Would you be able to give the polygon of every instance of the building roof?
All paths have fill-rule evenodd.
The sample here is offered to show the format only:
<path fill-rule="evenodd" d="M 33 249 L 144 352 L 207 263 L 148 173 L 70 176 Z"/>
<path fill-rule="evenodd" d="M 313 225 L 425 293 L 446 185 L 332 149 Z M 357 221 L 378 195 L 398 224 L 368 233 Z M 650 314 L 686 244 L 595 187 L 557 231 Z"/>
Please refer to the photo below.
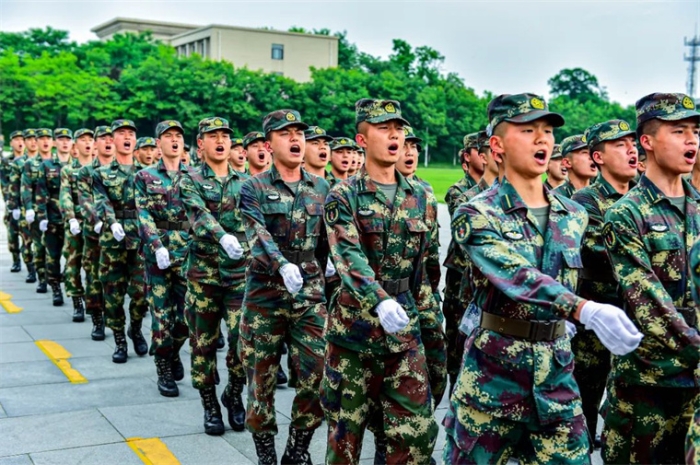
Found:
<path fill-rule="evenodd" d="M 170 32 L 173 36 L 189 30 L 193 30 L 202 27 L 198 25 L 180 23 L 168 22 L 143 19 L 116 17 L 91 29 L 98 37 L 102 37 L 113 32 L 118 32 L 119 25 L 140 26 L 139 29 L 148 30 L 146 29 L 155 30 L 152 32 Z"/>
<path fill-rule="evenodd" d="M 173 40 L 179 39 L 187 36 L 193 34 L 210 29 L 222 29 L 271 34 L 278 35 L 299 36 L 309 38 L 315 38 L 325 40 L 339 40 L 338 37 L 331 35 L 325 35 L 293 32 L 283 31 L 271 29 L 253 28 L 229 25 L 212 24 L 204 26 L 200 26 L 195 29 L 181 33 L 170 38 Z"/>

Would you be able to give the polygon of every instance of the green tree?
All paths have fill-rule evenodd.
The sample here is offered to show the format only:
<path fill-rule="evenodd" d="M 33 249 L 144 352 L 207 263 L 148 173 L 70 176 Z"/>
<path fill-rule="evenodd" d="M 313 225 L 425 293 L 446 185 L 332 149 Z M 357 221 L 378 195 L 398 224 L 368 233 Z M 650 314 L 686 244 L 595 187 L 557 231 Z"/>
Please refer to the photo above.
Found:
<path fill-rule="evenodd" d="M 607 102 L 608 98 L 605 88 L 600 85 L 597 78 L 592 74 L 581 68 L 575 68 L 571 69 L 564 69 L 547 81 L 550 88 L 550 94 L 554 97 L 565 96 L 580 102 L 595 101 L 603 100 Z"/>

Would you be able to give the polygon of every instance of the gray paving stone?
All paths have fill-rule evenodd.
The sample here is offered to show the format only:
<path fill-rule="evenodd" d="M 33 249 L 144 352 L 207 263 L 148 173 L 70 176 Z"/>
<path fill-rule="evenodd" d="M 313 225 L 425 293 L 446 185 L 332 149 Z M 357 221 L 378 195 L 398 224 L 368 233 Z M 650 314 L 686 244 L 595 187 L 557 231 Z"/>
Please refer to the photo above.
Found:
<path fill-rule="evenodd" d="M 33 465 L 33 463 L 29 456 L 30 455 L 15 455 L 17 456 L 0 457 L 0 465 Z"/>
<path fill-rule="evenodd" d="M 0 327 L 0 344 L 4 344 L 22 342 L 31 342 L 34 340 L 32 338 L 23 327 L 17 326 L 11 327 Z"/>
<path fill-rule="evenodd" d="M 34 342 L 21 342 L 19 343 L 3 344 L 0 353 L 0 364 L 21 362 L 44 361 L 48 360 L 47 356 L 36 346 Z"/>
<path fill-rule="evenodd" d="M 183 465 L 224 464 L 249 465 L 257 463 L 257 459 L 253 462 L 221 437 L 213 437 L 202 434 L 197 435 L 179 436 L 162 438 L 163 442 L 178 460 Z M 252 439 L 248 433 L 249 439 L 252 445 Z"/>
<path fill-rule="evenodd" d="M 162 403 L 143 405 L 99 408 L 99 410 L 124 437 L 160 437 L 188 435 L 202 433 L 203 410 L 197 393 L 197 399 L 189 400 L 178 400 L 181 398 L 174 398 Z"/>
<path fill-rule="evenodd" d="M 0 376 L 0 388 L 64 383 L 69 382 L 65 375 L 57 368 L 55 364 L 44 357 L 45 361 L 7 363 L 2 366 L 2 376 Z"/>
<path fill-rule="evenodd" d="M 16 418 L 6 418 L 0 420 L 0 435 L 3 439 L 0 443 L 0 456 L 6 456 L 102 444 L 121 442 L 125 440 L 109 423 L 100 413 L 95 410 L 55 414 L 49 414 Z"/>
<path fill-rule="evenodd" d="M 128 361 L 125 367 L 117 365 L 111 362 L 111 357 L 112 349 L 108 354 L 97 357 L 78 357 L 69 359 L 72 367 L 79 371 L 90 382 L 101 380 L 124 378 L 124 377 L 150 379 L 156 380 L 155 366 L 152 357 L 140 357 L 130 354 Z M 95 345 L 99 342 L 92 341 Z M 191 386 L 187 383 L 187 387 Z"/>
<path fill-rule="evenodd" d="M 35 340 L 45 339 L 54 340 L 81 339 L 89 339 L 92 327 L 89 316 L 84 323 L 79 323 L 67 322 L 60 324 L 48 324 L 26 325 L 22 328 Z M 0 339 L 1 341 L 1 332 Z"/>
<path fill-rule="evenodd" d="M 62 465 L 69 464 L 92 465 L 143 465 L 142 461 L 126 443 L 122 443 L 102 445 L 98 446 L 83 447 L 30 454 L 33 465 Z"/>
<path fill-rule="evenodd" d="M 0 418 L 6 418 L 7 416 L 7 414 L 1 404 L 0 407 Z"/>
<path fill-rule="evenodd" d="M 31 312 L 22 310 L 22 312 L 14 314 L 5 313 L 4 310 L 0 310 L 0 327 L 21 326 L 39 324 L 53 324 L 66 323 L 65 315 L 54 311 L 46 311 L 44 310 Z"/>
<path fill-rule="evenodd" d="M 62 346 L 71 354 L 71 361 L 78 358 L 85 357 L 92 357 L 101 356 L 105 357 L 105 363 L 109 363 L 110 365 L 114 365 L 111 361 L 111 356 L 113 352 L 113 349 L 103 341 L 92 341 L 89 336 L 89 329 L 84 339 L 67 339 L 63 340 L 56 338 L 48 338 Z"/>

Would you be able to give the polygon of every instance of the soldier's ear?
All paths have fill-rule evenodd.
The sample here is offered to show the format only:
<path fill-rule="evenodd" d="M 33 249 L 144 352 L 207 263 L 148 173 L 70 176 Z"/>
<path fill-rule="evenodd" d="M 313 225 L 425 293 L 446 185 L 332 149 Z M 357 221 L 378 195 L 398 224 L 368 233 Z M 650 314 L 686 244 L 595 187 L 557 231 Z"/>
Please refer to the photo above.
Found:
<path fill-rule="evenodd" d="M 655 150 L 654 149 L 654 137 L 649 134 L 643 134 L 639 137 L 639 141 L 642 146 L 646 152 Z"/>
<path fill-rule="evenodd" d="M 273 152 L 270 142 L 270 140 L 265 140 L 264 144 L 265 150 L 272 154 Z"/>
<path fill-rule="evenodd" d="M 203 141 L 202 139 L 198 137 L 197 140 L 197 146 L 199 150 L 202 150 L 203 148 Z"/>
<path fill-rule="evenodd" d="M 360 147 L 365 148 L 367 147 L 367 142 L 365 134 L 359 133 L 355 135 L 355 140 Z"/>

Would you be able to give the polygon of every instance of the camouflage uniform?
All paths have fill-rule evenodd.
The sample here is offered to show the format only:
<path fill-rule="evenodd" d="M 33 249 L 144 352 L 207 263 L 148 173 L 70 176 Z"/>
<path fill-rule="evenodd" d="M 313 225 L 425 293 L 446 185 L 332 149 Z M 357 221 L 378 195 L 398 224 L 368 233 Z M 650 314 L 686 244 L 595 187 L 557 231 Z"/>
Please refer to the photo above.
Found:
<path fill-rule="evenodd" d="M 29 272 L 26 282 L 36 282 L 35 270 L 33 260 L 33 250 L 30 226 L 27 222 L 25 216 L 25 211 L 22 204 L 21 195 L 21 177 L 25 164 L 31 160 L 25 153 L 12 162 L 9 174 L 9 194 L 7 204 L 8 210 L 21 209 L 21 216 L 19 222 L 19 230 L 22 241 L 22 248 L 21 250 L 22 258 Z M 26 138 L 36 137 L 36 131 L 33 129 L 28 129 L 23 132 L 23 136 Z"/>
<path fill-rule="evenodd" d="M 19 227 L 19 222 L 12 217 L 12 209 L 9 208 L 9 201 L 11 194 L 11 177 L 14 163 L 16 158 L 13 152 L 8 158 L 0 156 L 0 183 L 2 192 L 2 196 L 5 203 L 6 211 L 3 219 L 8 235 L 8 250 L 12 256 L 13 264 L 13 271 L 19 271 L 21 249 L 19 240 L 20 236 Z M 13 131 L 10 135 L 10 140 L 16 137 L 23 137 L 22 131 Z"/>
<path fill-rule="evenodd" d="M 587 147 L 587 141 L 585 135 L 575 135 L 566 138 L 562 141 L 561 146 L 562 157 L 566 156 L 569 153 Z M 571 199 L 576 191 L 576 189 L 568 178 L 564 183 L 555 189 L 554 188 L 554 193 L 562 196 Z"/>
<path fill-rule="evenodd" d="M 448 440 L 443 454 L 445 463 L 505 463 L 511 454 L 525 463 L 589 464 L 587 434 L 577 385 L 573 376 L 573 356 L 564 320 L 585 301 L 573 293 L 581 266 L 580 247 L 587 222 L 585 210 L 573 202 L 553 195 L 543 186 L 543 192 L 549 203 L 547 231 L 540 232 L 535 218 L 512 185 L 505 178 L 499 188 L 489 190 L 459 207 L 452 220 L 453 239 L 470 256 L 474 302 L 482 311 L 481 327 L 472 332 L 466 343 L 462 369 L 452 396 L 450 408 L 444 422 Z M 555 125 L 563 125 L 563 118 L 548 111 L 543 99 L 530 94 L 498 96 L 489 106 L 489 115 L 493 129 L 503 120 L 516 123 L 550 117 Z"/>
<path fill-rule="evenodd" d="M 356 176 L 336 186 L 328 196 L 325 207 L 325 217 L 333 260 L 342 283 L 331 301 L 325 335 L 327 341 L 325 366 L 321 395 L 324 411 L 329 427 L 326 463 L 358 463 L 365 427 L 378 415 L 383 424 L 386 440 L 385 463 L 428 463 L 438 432 L 431 408 L 432 398 L 424 346 L 421 341 L 421 328 L 437 326 L 435 304 L 425 266 L 429 250 L 430 232 L 434 230 L 436 203 L 419 183 L 405 179 L 398 171 L 396 196 L 392 205 L 363 167 Z M 398 102 L 364 99 L 356 103 L 357 120 L 373 124 L 383 121 L 396 120 L 405 125 Z M 403 307 L 409 319 L 407 326 L 395 334 L 385 333 L 376 314 L 377 304 L 392 298 Z"/>
<path fill-rule="evenodd" d="M 689 428 L 686 439 L 686 465 L 694 465 L 700 462 L 700 409 L 697 409 L 694 415 Z M 696 304 L 700 304 L 700 240 L 698 240 L 690 251 L 690 265 L 691 275 L 693 282 L 693 297 Z"/>
<path fill-rule="evenodd" d="M 550 162 L 552 160 L 562 159 L 563 157 L 561 150 L 561 145 L 557 143 L 554 147 L 553 152 L 550 158 Z M 546 186 L 549 190 L 554 189 L 554 187 L 549 183 L 549 179 L 548 179 L 544 182 L 545 188 Z"/>
<path fill-rule="evenodd" d="M 625 299 L 627 313 L 645 336 L 637 350 L 625 356 L 613 357 L 606 402 L 604 406 L 603 457 L 606 462 L 665 463 L 679 463 L 683 461 L 683 445 L 689 417 L 700 404 L 699 385 L 700 337 L 697 330 L 697 305 L 692 301 L 688 259 L 692 245 L 700 238 L 700 198 L 684 179 L 685 211 L 680 212 L 648 177 L 642 176 L 638 185 L 609 209 L 605 216 L 604 236 L 606 248 Z M 637 101 L 638 126 L 653 118 L 672 121 L 688 118 L 700 118 L 691 99 L 683 94 L 652 94 Z"/>

